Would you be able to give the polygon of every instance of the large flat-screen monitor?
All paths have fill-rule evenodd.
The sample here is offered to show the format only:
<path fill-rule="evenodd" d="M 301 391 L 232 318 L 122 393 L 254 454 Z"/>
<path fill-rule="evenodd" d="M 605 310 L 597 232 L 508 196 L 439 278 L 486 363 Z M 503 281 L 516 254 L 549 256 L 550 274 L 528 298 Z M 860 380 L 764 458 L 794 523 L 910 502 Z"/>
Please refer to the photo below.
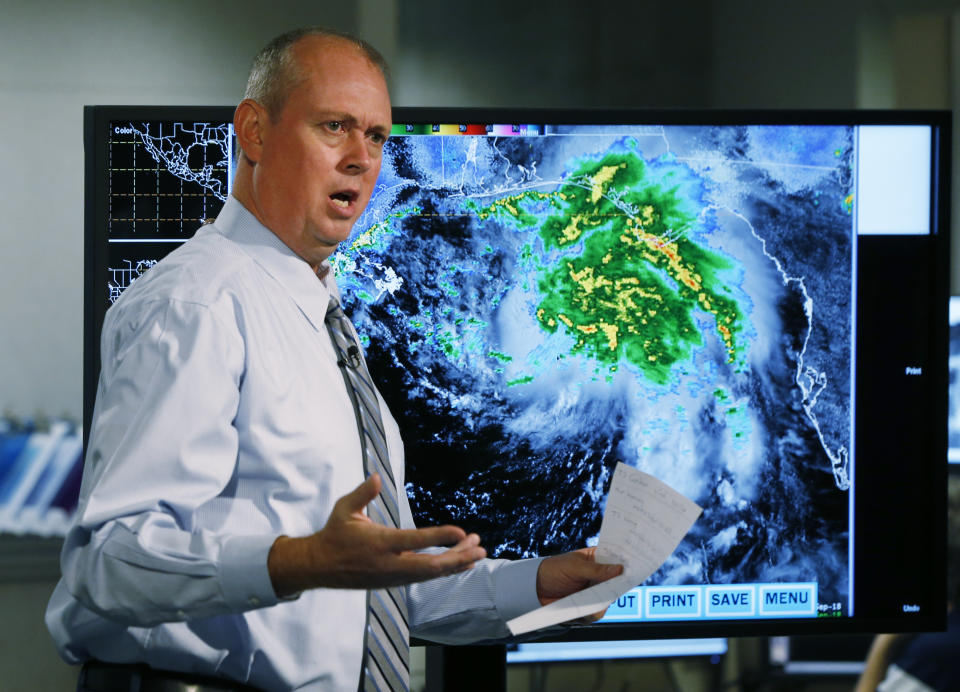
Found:
<path fill-rule="evenodd" d="M 515 558 L 556 553 L 595 543 L 613 467 L 621 461 L 651 473 L 701 505 L 705 511 L 669 560 L 649 579 L 617 600 L 601 623 L 565 630 L 563 638 L 615 639 L 929 629 L 943 627 L 946 481 L 949 116 L 941 112 L 638 112 L 397 109 L 372 201 L 331 261 L 375 378 L 405 434 L 409 499 L 421 525 L 452 522 L 479 533 L 493 556 Z M 97 339 L 105 310 L 122 290 L 217 212 L 229 189 L 233 164 L 230 109 L 87 108 L 86 406 L 92 408 L 98 366 Z"/>

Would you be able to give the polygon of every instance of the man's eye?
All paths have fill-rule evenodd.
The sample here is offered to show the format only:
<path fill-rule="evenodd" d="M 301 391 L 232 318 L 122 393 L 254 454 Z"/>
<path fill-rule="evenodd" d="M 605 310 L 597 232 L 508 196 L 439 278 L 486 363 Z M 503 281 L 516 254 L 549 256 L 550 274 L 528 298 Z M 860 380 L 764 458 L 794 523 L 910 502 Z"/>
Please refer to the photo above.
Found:
<path fill-rule="evenodd" d="M 332 132 L 339 132 L 343 130 L 343 123 L 340 121 L 330 121 L 326 123 L 326 128 Z"/>

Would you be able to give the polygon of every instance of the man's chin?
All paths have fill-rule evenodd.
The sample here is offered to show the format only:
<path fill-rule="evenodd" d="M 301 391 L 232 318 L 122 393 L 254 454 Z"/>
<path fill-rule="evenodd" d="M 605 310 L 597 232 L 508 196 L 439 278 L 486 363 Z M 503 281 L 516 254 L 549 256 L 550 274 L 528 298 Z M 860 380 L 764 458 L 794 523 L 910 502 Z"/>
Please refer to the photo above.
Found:
<path fill-rule="evenodd" d="M 311 256 L 305 258 L 315 269 L 324 261 L 330 257 L 337 249 L 349 237 L 349 233 L 341 236 L 334 236 L 331 234 L 325 234 L 322 236 L 315 236 L 311 245 L 309 255 Z"/>
<path fill-rule="evenodd" d="M 318 245 L 330 248 L 332 251 L 349 238 L 354 228 L 355 220 L 353 219 L 348 221 L 342 220 L 323 229 L 315 231 L 312 235 L 314 240 Z"/>

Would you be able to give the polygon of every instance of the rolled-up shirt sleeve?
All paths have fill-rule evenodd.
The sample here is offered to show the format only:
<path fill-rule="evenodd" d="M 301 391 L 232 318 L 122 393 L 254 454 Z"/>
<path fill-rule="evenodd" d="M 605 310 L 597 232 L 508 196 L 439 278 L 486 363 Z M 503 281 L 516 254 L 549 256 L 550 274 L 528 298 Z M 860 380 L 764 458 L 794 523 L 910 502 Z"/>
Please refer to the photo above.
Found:
<path fill-rule="evenodd" d="M 217 521 L 200 521 L 210 504 L 236 481 L 238 437 L 234 424 L 244 370 L 244 343 L 235 325 L 222 318 L 209 305 L 180 300 L 163 300 L 108 314 L 102 338 L 102 368 L 86 460 L 77 519 L 65 542 L 61 561 L 66 588 L 86 607 L 116 622 L 141 626 L 247 610 L 277 603 L 267 570 L 267 555 L 276 536 L 260 528 L 245 534 L 242 526 L 216 527 Z"/>

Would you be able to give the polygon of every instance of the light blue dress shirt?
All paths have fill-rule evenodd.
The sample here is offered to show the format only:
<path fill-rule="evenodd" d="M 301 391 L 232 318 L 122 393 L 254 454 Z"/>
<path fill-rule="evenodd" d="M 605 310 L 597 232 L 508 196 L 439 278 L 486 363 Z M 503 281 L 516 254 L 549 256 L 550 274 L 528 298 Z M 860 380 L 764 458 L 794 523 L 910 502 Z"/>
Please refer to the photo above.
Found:
<path fill-rule="evenodd" d="M 360 442 L 352 408 L 324 322 L 329 295 L 338 291 L 329 272 L 325 281 L 232 197 L 217 219 L 130 286 L 107 314 L 101 338 L 102 366 L 76 521 L 66 539 L 61 560 L 63 575 L 49 603 L 45 621 L 66 661 L 144 662 L 158 668 L 222 676 L 269 690 L 355 690 L 361 665 L 366 593 L 361 590 L 313 589 L 288 602 L 276 598 L 267 571 L 267 553 L 278 535 L 305 536 L 323 527 L 335 501 L 363 482 Z M 535 591 L 536 561 L 485 560 L 468 572 L 407 587 L 412 635 L 449 644 L 509 636 L 504 621 L 539 606 Z M 404 489 L 404 454 L 397 425 L 381 400 L 390 458 L 400 491 L 402 524 L 414 526 Z"/>

